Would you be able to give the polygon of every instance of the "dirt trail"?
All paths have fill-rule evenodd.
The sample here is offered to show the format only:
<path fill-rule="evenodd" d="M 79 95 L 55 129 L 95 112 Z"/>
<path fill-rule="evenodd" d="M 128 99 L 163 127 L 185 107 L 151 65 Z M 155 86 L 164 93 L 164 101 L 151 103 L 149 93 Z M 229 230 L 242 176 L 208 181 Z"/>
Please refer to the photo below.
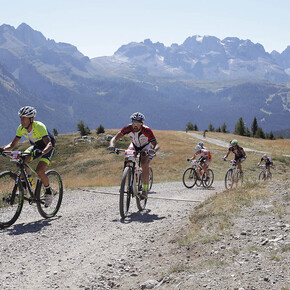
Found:
<path fill-rule="evenodd" d="M 148 209 L 141 213 L 137 211 L 136 203 L 133 203 L 131 216 L 124 221 L 120 220 L 118 209 L 118 187 L 102 188 L 85 188 L 65 192 L 62 206 L 58 216 L 49 220 L 45 220 L 40 217 L 35 206 L 24 205 L 23 211 L 17 222 L 12 227 L 0 231 L 1 246 L 0 269 L 1 267 L 0 281 L 1 289 L 109 289 L 114 288 L 127 289 L 129 283 L 133 289 L 139 289 L 141 283 L 149 279 L 152 273 L 148 274 L 143 271 L 149 265 L 142 265 L 143 259 L 156 252 L 161 258 L 163 245 L 158 244 L 164 236 L 164 244 L 187 220 L 190 213 L 199 202 L 205 200 L 209 195 L 217 193 L 223 190 L 223 182 L 215 182 L 210 190 L 196 189 L 186 189 L 181 182 L 154 184 L 148 200 Z"/>

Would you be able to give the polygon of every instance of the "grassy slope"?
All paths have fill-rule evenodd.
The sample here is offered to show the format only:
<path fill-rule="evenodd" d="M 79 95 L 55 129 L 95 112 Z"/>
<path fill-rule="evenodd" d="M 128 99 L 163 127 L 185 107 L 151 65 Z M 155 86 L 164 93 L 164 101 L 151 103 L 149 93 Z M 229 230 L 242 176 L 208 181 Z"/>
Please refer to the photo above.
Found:
<path fill-rule="evenodd" d="M 59 171 L 62 175 L 65 187 L 69 188 L 87 186 L 96 186 L 119 185 L 121 179 L 123 163 L 123 156 L 117 156 L 109 153 L 106 149 L 108 142 L 100 139 L 92 144 L 86 143 L 80 143 L 74 146 L 74 138 L 80 136 L 76 133 L 72 134 L 59 135 L 57 138 L 57 151 L 50 167 Z M 161 147 L 157 157 L 153 160 L 152 165 L 154 172 L 154 182 L 173 181 L 181 181 L 183 172 L 190 164 L 185 159 L 193 155 L 193 149 L 198 140 L 181 131 L 159 131 L 155 130 L 155 135 Z M 290 159 L 281 156 L 284 154 L 290 155 L 290 140 L 264 140 L 219 133 L 213 133 L 209 132 L 206 136 L 227 141 L 237 138 L 242 146 L 259 150 L 270 152 L 276 166 L 274 169 L 274 175 L 277 176 L 277 172 L 283 173 L 290 164 Z M 223 179 L 229 163 L 221 161 L 221 157 L 225 155 L 227 149 L 205 142 L 205 146 L 209 148 L 212 152 L 213 160 L 211 167 L 214 171 L 216 180 L 223 180 Z M 258 169 L 256 165 L 261 157 L 261 153 L 248 153 L 248 159 L 243 163 L 246 179 L 255 180 L 258 175 Z M 8 160 L 1 157 L 0 170 L 12 169 L 15 165 Z M 125 148 L 130 141 L 127 137 L 117 145 Z M 28 147 L 28 142 L 23 142 L 17 149 L 23 149 Z M 106 130 L 106 133 L 116 134 L 117 130 Z M 96 137 L 95 132 L 91 136 Z"/>

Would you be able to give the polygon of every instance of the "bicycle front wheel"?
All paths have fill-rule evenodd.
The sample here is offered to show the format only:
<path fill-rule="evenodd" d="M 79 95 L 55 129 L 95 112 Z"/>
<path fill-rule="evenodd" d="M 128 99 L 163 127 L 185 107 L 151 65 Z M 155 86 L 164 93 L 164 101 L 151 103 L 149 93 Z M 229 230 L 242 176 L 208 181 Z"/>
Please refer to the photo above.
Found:
<path fill-rule="evenodd" d="M 233 171 L 234 170 L 230 169 L 226 172 L 225 179 L 225 188 L 229 190 L 230 189 L 232 189 L 234 181 L 234 176 Z"/>
<path fill-rule="evenodd" d="M 130 167 L 125 167 L 122 178 L 120 190 L 119 203 L 119 209 L 121 218 L 124 218 L 128 216 L 129 209 L 130 205 L 131 198 L 133 191 L 131 179 L 132 173 L 132 171 Z"/>
<path fill-rule="evenodd" d="M 259 181 L 265 181 L 266 179 L 266 175 L 264 171 L 261 171 L 259 175 Z"/>
<path fill-rule="evenodd" d="M 40 180 L 39 181 L 38 189 L 36 191 L 37 208 L 41 216 L 45 218 L 50 218 L 55 216 L 59 210 L 60 207 L 62 202 L 63 194 L 63 185 L 62 180 L 60 175 L 57 171 L 53 170 L 50 170 L 46 172 L 46 174 L 49 179 L 49 183 L 51 190 L 53 196 L 51 204 L 48 206 L 45 205 L 45 193 L 46 191 L 44 186 Z"/>
<path fill-rule="evenodd" d="M 195 170 L 191 167 L 189 168 L 188 168 L 184 171 L 183 176 L 183 183 L 186 188 L 190 188 L 194 187 L 194 186 L 196 183 L 196 177 Z"/>
<path fill-rule="evenodd" d="M 212 184 L 214 180 L 214 174 L 212 170 L 210 169 L 208 169 L 208 173 L 209 173 L 207 177 L 205 172 L 204 171 L 202 178 L 202 183 L 205 188 L 209 188 Z"/>
<path fill-rule="evenodd" d="M 19 216 L 21 212 L 23 205 L 24 200 L 23 197 L 23 191 L 22 187 L 19 182 L 17 187 L 15 183 L 16 179 L 16 175 L 14 173 L 7 171 L 0 173 L 0 229 L 5 228 L 10 226 L 15 223 Z"/>

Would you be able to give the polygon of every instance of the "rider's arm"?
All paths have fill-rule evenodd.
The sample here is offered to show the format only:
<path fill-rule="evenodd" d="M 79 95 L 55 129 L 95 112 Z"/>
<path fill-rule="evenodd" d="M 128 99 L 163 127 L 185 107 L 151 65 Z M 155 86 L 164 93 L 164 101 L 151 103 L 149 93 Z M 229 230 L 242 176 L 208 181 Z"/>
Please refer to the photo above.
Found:
<path fill-rule="evenodd" d="M 241 151 L 243 155 L 243 156 L 246 160 L 247 156 L 244 150 L 242 149 Z"/>
<path fill-rule="evenodd" d="M 20 139 L 20 138 L 16 136 L 11 143 L 8 144 L 2 147 L 3 149 L 7 151 L 11 150 L 15 149 L 14 148 L 18 143 Z"/>
<path fill-rule="evenodd" d="M 224 159 L 226 159 L 230 153 L 231 151 L 229 149 L 227 153 L 224 157 Z"/>
<path fill-rule="evenodd" d="M 43 156 L 44 155 L 51 151 L 52 147 L 53 148 L 51 140 L 49 136 L 45 136 L 43 139 L 43 141 L 46 146 L 42 151 Z"/>
<path fill-rule="evenodd" d="M 112 138 L 110 142 L 110 147 L 115 147 L 116 142 L 124 136 L 120 133 L 122 132 L 120 132 Z"/>
<path fill-rule="evenodd" d="M 155 140 L 151 142 L 152 146 L 152 149 L 156 150 L 154 151 L 157 152 L 160 148 L 160 147 L 157 141 Z"/>

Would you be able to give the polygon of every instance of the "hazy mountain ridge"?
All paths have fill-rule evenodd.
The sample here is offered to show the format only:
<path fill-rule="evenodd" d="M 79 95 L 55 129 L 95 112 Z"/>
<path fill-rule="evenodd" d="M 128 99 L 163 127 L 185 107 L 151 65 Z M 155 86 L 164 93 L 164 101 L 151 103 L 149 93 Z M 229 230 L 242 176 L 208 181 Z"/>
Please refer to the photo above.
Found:
<path fill-rule="evenodd" d="M 290 81 L 290 63 L 288 55 L 288 47 L 283 53 L 273 52 L 273 55 L 266 52 L 261 44 L 255 44 L 248 40 L 240 40 L 239 38 L 229 37 L 221 40 L 213 36 L 196 36 L 188 37 L 181 45 L 173 44 L 168 48 L 161 43 L 152 43 L 150 39 L 145 40 L 139 43 L 133 42 L 122 46 L 110 57 L 93 58 L 92 61 L 96 67 L 105 73 L 109 73 L 106 69 L 107 65 L 113 70 L 112 74 L 121 72 L 128 75 L 135 74 L 139 75 L 146 74 L 154 76 L 180 77 L 201 80 L 223 80 L 246 79 L 267 80 L 273 82 L 286 82 Z"/>
<path fill-rule="evenodd" d="M 169 48 L 160 43 L 153 44 L 150 40 L 145 40 L 144 43 L 123 45 L 112 57 L 95 58 L 91 60 L 78 51 L 76 47 L 65 43 L 57 43 L 53 40 L 47 39 L 39 32 L 22 23 L 18 28 L 7 25 L 0 26 L 0 92 L 1 106 L 0 142 L 7 142 L 14 137 L 18 123 L 17 112 L 20 106 L 29 104 L 37 107 L 39 118 L 46 123 L 50 130 L 56 128 L 61 133 L 76 131 L 76 124 L 81 118 L 92 130 L 101 124 L 108 128 L 119 128 L 128 123 L 130 114 L 135 111 L 141 111 L 147 116 L 147 124 L 153 128 L 183 130 L 188 121 L 196 123 L 202 131 L 210 123 L 220 127 L 225 121 L 229 129 L 233 130 L 238 117 L 242 116 L 249 127 L 255 115 L 265 131 L 286 129 L 290 119 L 290 86 L 282 83 L 272 83 L 266 80 L 249 80 L 249 76 L 241 80 L 224 79 L 219 81 L 214 77 L 215 63 L 227 70 L 229 66 L 222 56 L 238 54 L 240 63 L 242 58 L 257 61 L 263 56 L 263 61 L 269 65 L 269 60 L 273 61 L 272 54 L 276 57 L 275 68 L 280 64 L 277 75 L 274 70 L 270 71 L 275 76 L 287 76 L 281 67 L 282 63 L 287 68 L 288 62 L 283 58 L 288 55 L 288 48 L 280 55 L 275 51 L 271 54 L 266 53 L 261 45 L 245 42 L 251 49 L 236 48 L 238 43 L 245 43 L 237 39 L 222 40 L 227 44 L 222 46 L 216 37 L 205 37 L 202 41 L 194 37 L 190 37 L 180 46 L 174 44 Z M 212 80 L 196 80 L 192 75 L 198 76 L 200 70 Z M 192 59 L 199 56 L 200 60 L 193 65 Z M 246 54 L 252 51 L 249 58 Z"/>

